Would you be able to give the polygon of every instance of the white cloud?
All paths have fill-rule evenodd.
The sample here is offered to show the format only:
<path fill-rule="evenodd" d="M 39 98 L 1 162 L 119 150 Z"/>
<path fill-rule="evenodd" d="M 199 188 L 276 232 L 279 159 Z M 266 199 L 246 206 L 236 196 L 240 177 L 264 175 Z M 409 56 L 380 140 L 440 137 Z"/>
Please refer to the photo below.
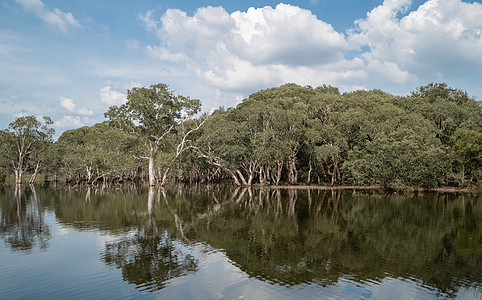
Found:
<path fill-rule="evenodd" d="M 66 32 L 69 26 L 78 27 L 82 27 L 79 23 L 74 17 L 72 13 L 68 12 L 63 12 L 57 8 L 53 10 L 49 10 L 41 0 L 16 0 L 17 3 L 21 4 L 24 8 L 33 13 L 49 25 L 55 27 L 64 32 Z"/>
<path fill-rule="evenodd" d="M 81 127 L 85 125 L 81 120 L 80 117 L 76 116 L 65 115 L 59 120 L 54 122 L 53 127 L 58 128 L 77 128 Z"/>
<path fill-rule="evenodd" d="M 100 89 L 100 101 L 105 104 L 109 106 L 116 105 L 120 105 L 125 103 L 126 101 L 126 96 L 124 93 L 117 91 L 111 89 L 113 88 L 109 85 L 106 86 Z"/>
<path fill-rule="evenodd" d="M 64 108 L 70 112 L 74 112 L 76 107 L 76 106 L 73 99 L 62 97 L 61 98 L 60 96 L 59 101 L 60 106 Z"/>
<path fill-rule="evenodd" d="M 349 39 L 361 46 L 368 46 L 370 51 L 363 56 L 369 67 L 379 64 L 390 66 L 386 68 L 381 68 L 377 71 L 388 75 L 399 82 L 403 82 L 411 76 L 416 76 L 420 79 L 435 78 L 437 74 L 443 78 L 459 74 L 465 74 L 479 70 L 482 65 L 482 14 L 482 3 L 467 3 L 460 0 L 429 0 L 414 11 L 398 19 L 397 14 L 404 13 L 411 1 L 407 0 L 386 0 L 383 4 L 377 7 L 367 14 L 367 18 L 357 21 L 357 29 L 350 33 Z"/>
<path fill-rule="evenodd" d="M 81 108 L 77 110 L 77 114 L 81 115 L 88 116 L 94 115 L 94 112 L 93 111 L 88 109 L 84 107 Z"/>
<path fill-rule="evenodd" d="M 138 16 L 141 21 L 143 21 L 143 22 L 145 26 L 148 31 L 153 31 L 157 29 L 158 23 L 158 22 L 153 19 L 153 15 L 152 17 L 154 11 L 152 10 L 148 10 L 145 15 L 139 14 Z"/>
<path fill-rule="evenodd" d="M 424 84 L 428 80 L 447 80 L 447 78 L 480 70 L 482 62 L 482 4 L 463 2 L 459 0 L 431 0 L 410 12 L 412 0 L 387 0 L 370 11 L 365 18 L 355 21 L 354 28 L 345 34 L 334 30 L 332 26 L 318 19 L 311 11 L 287 4 L 280 4 L 275 7 L 251 8 L 244 12 L 237 11 L 230 14 L 222 7 L 205 7 L 197 9 L 192 16 L 181 10 L 169 9 L 158 19 L 154 18 L 155 11 L 149 11 L 140 17 L 148 30 L 154 32 L 159 39 L 160 44 L 147 46 L 146 50 L 152 57 L 193 73 L 214 90 L 238 92 L 244 93 L 289 82 L 314 86 L 325 83 L 339 86 L 343 91 L 366 86 L 399 90 L 401 86 L 412 88 L 417 84 Z"/>
<path fill-rule="evenodd" d="M 191 17 L 181 10 L 168 9 L 158 22 L 153 19 L 153 12 L 149 11 L 141 18 L 149 30 L 154 30 L 161 41 L 160 46 L 147 46 L 146 51 L 160 60 L 178 63 L 184 63 L 186 67 L 211 86 L 228 90 L 250 90 L 306 77 L 306 71 L 328 69 L 345 61 L 343 51 L 353 49 L 342 33 L 336 32 L 332 26 L 318 19 L 308 10 L 285 4 L 280 4 L 275 7 L 251 8 L 244 12 L 227 13 L 225 9 L 220 7 L 209 7 L 199 8 Z M 335 74 L 328 74 L 330 78 L 341 78 L 345 75 L 341 72 L 339 77 Z"/>
<path fill-rule="evenodd" d="M 74 100 L 69 98 L 64 97 L 60 97 L 59 100 L 59 105 L 65 109 L 70 113 L 76 114 L 79 115 L 93 115 L 94 113 L 93 111 L 86 108 L 85 107 L 78 109 L 77 108 Z"/>

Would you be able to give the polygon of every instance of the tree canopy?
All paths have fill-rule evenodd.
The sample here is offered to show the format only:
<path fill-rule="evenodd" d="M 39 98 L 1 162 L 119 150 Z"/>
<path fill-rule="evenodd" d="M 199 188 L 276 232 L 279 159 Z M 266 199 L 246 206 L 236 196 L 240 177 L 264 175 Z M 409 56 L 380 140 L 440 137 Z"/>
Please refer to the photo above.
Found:
<path fill-rule="evenodd" d="M 42 153 L 43 172 L 55 176 L 60 175 L 72 182 L 147 180 L 150 186 L 170 180 L 194 182 L 216 182 L 231 180 L 238 185 L 269 184 L 273 185 L 286 184 L 368 185 L 392 189 L 402 189 L 407 187 L 468 186 L 480 188 L 482 172 L 482 104 L 462 90 L 450 88 L 444 83 L 432 83 L 418 88 L 408 96 L 394 96 L 379 90 L 359 91 L 341 94 L 338 88 L 327 85 L 314 88 L 290 84 L 255 92 L 234 108 L 220 108 L 207 115 L 198 116 L 202 103 L 198 100 L 175 94 L 164 83 L 130 90 L 125 104 L 111 107 L 105 114 L 107 122 L 64 132 L 56 142 L 52 142 L 48 121 L 42 125 L 32 117 L 18 118 L 8 129 L 0 132 L 4 150 L 0 160 L 5 171 L 34 171 L 38 153 Z M 29 146 L 28 157 L 19 169 L 18 150 L 22 137 Z"/>

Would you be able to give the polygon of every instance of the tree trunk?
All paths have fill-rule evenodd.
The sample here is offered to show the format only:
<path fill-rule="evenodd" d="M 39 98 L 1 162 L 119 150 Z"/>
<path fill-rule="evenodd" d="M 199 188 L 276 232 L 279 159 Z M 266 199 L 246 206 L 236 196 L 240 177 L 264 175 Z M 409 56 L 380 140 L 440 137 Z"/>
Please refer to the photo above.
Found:
<path fill-rule="evenodd" d="M 309 168 L 307 182 L 309 184 L 311 180 L 312 167 L 312 163 L 310 158 L 309 163 Z"/>
<path fill-rule="evenodd" d="M 15 173 L 16 185 L 21 185 L 22 183 L 22 171 L 17 169 L 16 168 Z"/>
<path fill-rule="evenodd" d="M 241 186 L 241 184 L 238 178 L 237 179 L 236 173 L 235 175 L 232 171 L 228 170 L 228 172 L 234 180 L 236 185 L 239 186 Z"/>
<path fill-rule="evenodd" d="M 159 182 L 161 186 L 163 186 L 167 183 L 167 179 L 170 168 L 168 167 L 167 167 L 163 174 L 163 175 Z"/>
<path fill-rule="evenodd" d="M 298 173 L 296 168 L 296 164 L 294 161 L 290 161 L 286 164 L 288 164 L 288 169 L 289 173 L 288 174 L 288 178 L 289 184 L 295 184 L 297 183 L 297 179 Z"/>
<path fill-rule="evenodd" d="M 37 175 L 40 168 L 40 162 L 37 162 L 34 169 L 34 172 L 31 177 L 29 181 L 30 184 L 33 184 L 35 181 Z"/>
<path fill-rule="evenodd" d="M 278 161 L 277 164 L 277 170 L 276 174 L 271 175 L 271 178 L 275 185 L 279 185 L 279 183 L 281 179 L 282 171 L 283 167 L 283 163 L 282 161 Z"/>
<path fill-rule="evenodd" d="M 150 142 L 149 155 L 149 175 L 148 173 L 149 179 L 149 186 L 155 186 L 156 184 L 155 172 L 154 163 L 155 156 L 157 151 L 156 146 L 153 142 Z"/>
<path fill-rule="evenodd" d="M 17 167 L 16 165 L 14 172 L 15 170 L 16 185 L 21 185 L 22 183 L 22 176 L 24 171 L 23 168 L 23 156 L 21 153 L 19 156 Z"/>
<path fill-rule="evenodd" d="M 236 172 L 238 175 L 241 181 L 244 186 L 247 186 L 248 184 L 245 179 L 242 173 L 238 170 L 236 170 Z"/>
<path fill-rule="evenodd" d="M 246 186 L 249 184 L 246 181 L 246 179 L 244 179 L 243 173 L 240 172 L 242 171 L 236 170 L 236 174 L 238 174 L 239 178 L 245 187 Z"/>
<path fill-rule="evenodd" d="M 92 169 L 94 169 L 90 166 L 88 166 L 86 167 L 87 177 L 87 181 L 89 184 L 92 180 Z"/>

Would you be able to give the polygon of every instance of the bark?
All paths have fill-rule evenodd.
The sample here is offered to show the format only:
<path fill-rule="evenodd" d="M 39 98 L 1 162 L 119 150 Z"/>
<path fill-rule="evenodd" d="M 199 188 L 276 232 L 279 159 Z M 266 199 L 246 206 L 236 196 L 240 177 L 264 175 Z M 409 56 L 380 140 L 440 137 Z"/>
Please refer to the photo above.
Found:
<path fill-rule="evenodd" d="M 149 149 L 149 170 L 148 168 L 149 174 L 149 186 L 155 186 L 156 184 L 155 172 L 154 163 L 155 156 L 157 152 L 157 146 L 154 142 L 150 142 Z"/>
<path fill-rule="evenodd" d="M 23 165 L 23 157 L 22 153 L 19 153 L 19 156 L 18 161 L 16 166 L 14 166 L 14 169 L 16 181 L 16 185 L 21 185 L 22 183 L 22 177 L 24 172 Z"/>
<path fill-rule="evenodd" d="M 279 183 L 281 179 L 282 171 L 283 167 L 283 163 L 282 161 L 278 161 L 277 164 L 277 170 L 276 174 L 272 175 L 272 180 L 276 183 L 274 184 L 279 185 Z"/>
<path fill-rule="evenodd" d="M 309 184 L 311 180 L 312 167 L 312 163 L 310 158 L 309 163 L 309 168 L 307 182 Z"/>
<path fill-rule="evenodd" d="M 93 174 L 92 173 L 92 169 L 94 169 L 90 166 L 86 166 L 87 177 L 87 181 L 90 183 L 92 179 Z"/>
<path fill-rule="evenodd" d="M 338 164 L 336 161 L 335 163 L 334 163 L 328 167 L 328 173 L 331 177 L 331 185 L 332 187 L 335 183 L 339 182 L 340 177 L 341 178 L 339 169 Z M 332 169 L 332 171 L 329 170 Z"/>
<path fill-rule="evenodd" d="M 34 169 L 34 172 L 31 177 L 29 181 L 30 184 L 33 184 L 35 182 L 36 176 L 37 176 L 40 169 L 40 162 L 37 162 Z"/>
<path fill-rule="evenodd" d="M 15 171 L 16 185 L 21 185 L 22 183 L 22 172 L 23 171 L 19 170 L 16 169 Z"/>
<path fill-rule="evenodd" d="M 242 186 L 242 185 L 236 175 L 236 173 L 235 175 L 232 171 L 228 170 L 228 172 L 230 175 L 234 180 L 236 185 L 238 186 Z"/>
<path fill-rule="evenodd" d="M 256 161 L 251 160 L 247 162 L 246 162 L 241 165 L 247 174 L 248 178 L 248 181 L 244 180 L 244 176 L 242 179 L 244 185 L 251 186 L 252 184 L 252 182 L 255 176 L 255 174 L 259 166 L 259 163 Z M 241 171 L 240 173 L 238 169 L 238 174 L 241 174 Z"/>
<path fill-rule="evenodd" d="M 240 177 L 239 178 L 244 186 L 248 186 L 248 184 L 243 175 L 240 171 L 241 170 L 236 170 L 236 174 Z"/>
<path fill-rule="evenodd" d="M 291 184 L 296 184 L 297 182 L 297 180 L 298 172 L 296 168 L 296 163 L 292 160 L 287 163 L 288 165 L 288 172 L 289 170 L 288 177 L 288 182 Z"/>

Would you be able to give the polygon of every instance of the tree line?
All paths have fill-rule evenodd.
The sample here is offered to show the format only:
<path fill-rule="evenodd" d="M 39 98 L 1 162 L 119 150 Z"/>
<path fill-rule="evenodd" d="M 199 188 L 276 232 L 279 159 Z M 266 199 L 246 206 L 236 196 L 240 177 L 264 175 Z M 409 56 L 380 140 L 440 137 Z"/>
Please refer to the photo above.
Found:
<path fill-rule="evenodd" d="M 33 116 L 19 117 L 1 132 L 0 181 L 10 174 L 15 174 L 15 183 L 21 183 L 24 172 L 31 174 L 30 183 L 40 172 L 55 182 L 59 176 L 69 183 L 82 183 L 144 181 L 150 185 L 165 184 L 169 181 L 188 182 L 214 182 L 231 181 L 238 186 L 295 184 L 312 184 L 374 186 L 392 189 L 402 189 L 408 187 L 471 186 L 480 187 L 482 177 L 482 104 L 465 91 L 448 87 L 446 83 L 432 83 L 418 88 L 408 96 L 395 96 L 380 90 L 358 91 L 341 94 L 336 86 L 324 85 L 316 88 L 289 84 L 256 92 L 234 107 L 226 109 L 221 107 L 209 114 L 199 115 L 201 104 L 199 100 L 174 94 L 165 83 L 129 90 L 126 104 L 110 107 L 105 114 L 106 122 L 66 131 L 54 142 L 52 122 L 47 116 L 42 122 Z"/>

